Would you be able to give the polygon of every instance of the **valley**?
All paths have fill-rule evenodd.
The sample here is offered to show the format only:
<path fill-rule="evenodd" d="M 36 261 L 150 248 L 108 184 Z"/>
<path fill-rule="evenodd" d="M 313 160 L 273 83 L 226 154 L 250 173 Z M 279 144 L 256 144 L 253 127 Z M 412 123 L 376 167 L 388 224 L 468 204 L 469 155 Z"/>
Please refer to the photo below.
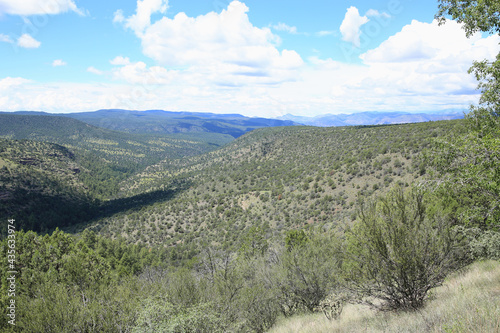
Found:
<path fill-rule="evenodd" d="M 212 243 L 231 247 L 236 246 L 244 233 L 251 227 L 256 226 L 264 230 L 268 238 L 279 238 L 284 231 L 296 228 L 332 228 L 336 226 L 346 227 L 355 217 L 355 203 L 361 197 L 374 197 L 383 193 L 396 183 L 403 187 L 425 178 L 425 162 L 419 159 L 419 153 L 429 145 L 432 137 L 444 135 L 456 126 L 457 122 L 440 122 L 435 123 L 349 128 L 326 128 L 288 127 L 256 130 L 232 142 L 221 149 L 186 159 L 162 161 L 120 183 L 120 189 L 124 196 L 131 196 L 152 191 L 163 191 L 169 189 L 173 180 L 187 185 L 173 198 L 164 202 L 158 202 L 139 211 L 133 210 L 92 222 L 91 228 L 112 237 L 123 236 L 131 242 L 170 245 L 178 249 L 185 247 L 188 253 L 195 253 L 201 250 L 200 244 Z"/>
<path fill-rule="evenodd" d="M 284 231 L 296 228 L 343 228 L 355 219 L 355 203 L 361 197 L 373 197 L 386 192 L 394 183 L 404 187 L 425 177 L 425 163 L 419 156 L 420 152 L 431 144 L 433 138 L 444 136 L 460 125 L 460 120 L 410 124 L 327 128 L 296 126 L 257 129 L 229 142 L 213 140 L 216 136 L 223 138 L 227 134 L 213 133 L 204 138 L 166 135 L 125 133 L 99 128 L 70 118 L 39 115 L 3 115 L 0 133 L 2 138 L 2 196 L 6 198 L 3 212 L 14 217 L 29 229 L 48 232 L 56 227 L 72 232 L 80 232 L 87 228 L 112 238 L 123 237 L 128 243 L 170 247 L 183 254 L 178 258 L 187 259 L 200 252 L 204 243 L 236 247 L 242 235 L 252 226 L 262 228 L 269 239 L 279 238 Z M 72 209 L 60 210 L 61 206 L 68 207 L 69 202 Z"/>
<path fill-rule="evenodd" d="M 443 159 L 454 158 L 453 150 L 438 154 L 452 142 L 455 146 L 467 138 L 468 119 L 401 124 L 334 127 L 290 126 L 264 126 L 233 137 L 227 133 L 213 132 L 151 133 L 134 127 L 143 128 L 142 120 L 128 123 L 128 132 L 102 128 L 72 118 L 39 114 L 0 114 L 0 214 L 10 218 L 2 221 L 2 233 L 8 231 L 6 223 L 15 223 L 16 253 L 19 258 L 18 288 L 20 296 L 19 319 L 23 329 L 35 332 L 69 332 L 75 325 L 85 331 L 115 332 L 119 326 L 139 333 L 156 326 L 161 331 L 198 329 L 203 332 L 294 330 L 288 325 L 314 325 L 319 322 L 324 332 L 339 325 L 318 319 L 319 309 L 331 297 L 341 297 L 348 313 L 366 311 L 348 304 L 361 300 L 355 289 L 356 283 L 364 283 L 369 270 L 395 263 L 407 265 L 387 271 L 398 288 L 397 279 L 409 279 L 421 268 L 439 270 L 432 287 L 439 286 L 445 276 L 480 258 L 497 259 L 498 233 L 494 229 L 461 225 L 471 197 L 442 176 L 443 169 L 457 164 L 443 163 Z M 384 263 L 388 255 L 371 249 L 368 260 L 361 250 L 381 242 L 392 249 L 390 262 Z M 360 238 L 358 232 L 370 227 L 370 214 L 379 214 L 375 221 L 392 230 L 386 232 L 370 231 Z M 54 319 L 54 327 L 48 327 L 45 319 L 50 313 L 65 314 L 69 303 L 75 317 Z M 349 321 L 359 325 L 355 318 L 343 316 L 342 323 Z M 39 300 L 51 298 L 50 308 Z M 0 274 L 6 279 L 9 272 L 3 269 Z M 413 223 L 417 223 L 414 231 L 407 230 Z M 375 315 L 371 325 L 379 325 Z M 451 262 L 444 267 L 439 260 Z M 477 325 L 472 319 L 467 325 Z"/>

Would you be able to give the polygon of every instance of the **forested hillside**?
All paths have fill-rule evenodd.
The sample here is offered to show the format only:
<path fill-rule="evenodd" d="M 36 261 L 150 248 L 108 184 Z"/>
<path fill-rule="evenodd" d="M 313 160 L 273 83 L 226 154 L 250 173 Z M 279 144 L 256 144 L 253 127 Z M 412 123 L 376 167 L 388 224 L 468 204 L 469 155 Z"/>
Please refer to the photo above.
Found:
<path fill-rule="evenodd" d="M 128 167 L 135 171 L 139 168 L 152 164 L 165 158 L 176 158 L 195 155 L 212 150 L 234 139 L 228 135 L 218 134 L 214 135 L 208 134 L 201 138 L 187 136 L 179 136 L 135 134 L 109 130 L 66 117 L 56 116 L 34 115 L 0 114 L 0 138 L 20 140 L 24 139 L 56 143 L 71 149 L 87 154 L 93 154 L 123 167 Z"/>
<path fill-rule="evenodd" d="M 85 221 L 92 217 L 92 207 L 94 203 L 89 190 L 79 175 L 90 172 L 78 162 L 74 154 L 68 148 L 55 144 L 26 140 L 20 141 L 0 139 L 0 198 L 2 202 L 0 209 L 0 214 L 6 217 L 19 219 L 21 227 L 27 230 L 48 231 L 56 227 L 64 227 L 78 222 Z M 6 228 L 6 219 L 1 221 L 5 233 Z"/>
<path fill-rule="evenodd" d="M 459 126 L 460 121 L 444 121 L 442 122 L 400 125 L 335 128 L 294 127 L 260 129 L 243 136 L 221 149 L 187 159 L 166 160 L 150 167 L 120 184 L 121 195 L 127 197 L 149 192 L 157 195 L 163 191 L 175 190 L 176 195 L 166 201 L 159 201 L 149 206 L 133 209 L 83 225 L 111 237 L 122 235 L 130 242 L 171 246 L 173 250 L 191 256 L 200 251 L 204 243 L 236 247 L 250 227 L 259 227 L 268 238 L 280 237 L 281 232 L 295 228 L 316 227 L 328 229 L 338 225 L 343 227 L 355 219 L 355 204 L 359 197 L 370 197 L 380 195 L 396 184 L 405 187 L 425 176 L 425 162 L 419 158 L 419 153 L 431 144 L 433 138 L 445 135 Z"/>
<path fill-rule="evenodd" d="M 459 127 L 460 121 L 448 121 L 401 125 L 348 127 L 338 128 L 290 127 L 263 128 L 250 132 L 218 150 L 214 143 L 161 136 L 110 131 L 67 118 L 51 116 L 1 115 L 0 134 L 5 138 L 2 142 L 2 211 L 19 220 L 20 226 L 31 230 L 48 231 L 58 226 L 72 232 L 90 228 L 111 237 L 124 236 L 128 242 L 167 246 L 182 254 L 178 259 L 187 259 L 200 251 L 202 244 L 238 245 L 241 236 L 251 227 L 260 227 L 268 238 L 279 237 L 282 232 L 291 228 L 320 226 L 326 229 L 347 224 L 355 218 L 355 203 L 360 196 L 369 197 L 383 193 L 395 183 L 405 187 L 426 174 L 425 163 L 419 156 L 420 151 L 429 146 L 433 138 L 440 137 Z"/>
<path fill-rule="evenodd" d="M 11 219 L 2 221 L 4 231 L 11 222 L 18 229 L 41 232 L 15 232 L 19 274 L 17 281 L 19 296 L 19 329 L 35 332 L 70 332 L 74 327 L 89 332 L 112 332 L 123 326 L 128 332 L 198 330 L 202 332 L 252 331 L 261 333 L 273 327 L 279 318 L 322 311 L 333 321 L 347 302 L 368 302 L 377 296 L 379 303 L 369 303 L 383 309 L 412 311 L 421 308 L 428 298 L 428 291 L 442 284 L 445 276 L 480 258 L 498 258 L 499 233 L 495 231 L 494 211 L 483 199 L 492 195 L 489 191 L 473 197 L 452 185 L 459 175 L 443 179 L 442 172 L 454 172 L 457 162 L 446 162 L 461 156 L 446 148 L 447 154 L 439 153 L 452 142 L 462 145 L 469 140 L 469 119 L 411 124 L 325 128 L 299 126 L 256 129 L 217 149 L 213 144 L 162 137 L 151 143 L 151 137 L 112 132 L 76 122 L 71 131 L 57 129 L 65 121 L 55 117 L 13 116 L 19 133 L 30 140 L 0 139 L 1 213 Z M 490 155 L 479 157 L 480 148 L 469 145 L 465 151 L 490 163 Z M 1 272 L 4 280 L 8 277 L 6 254 Z M 7 303 L 7 284 L 3 284 L 2 305 Z M 481 182 L 495 176 L 483 169 Z M 51 313 L 57 314 L 49 326 L 44 318 Z M 481 222 L 479 213 L 486 215 L 491 226 Z M 5 238 L 1 244 L 5 252 L 9 243 Z M 6 312 L 0 325 L 6 327 Z"/>
<path fill-rule="evenodd" d="M 2 201 L 1 212 L 20 221 L 19 227 L 37 231 L 47 231 L 84 222 L 101 215 L 104 208 L 108 215 L 110 210 L 108 200 L 118 198 L 119 183 L 147 167 L 162 160 L 176 159 L 196 155 L 212 150 L 229 141 L 232 137 L 224 135 L 208 135 L 201 139 L 184 136 L 179 138 L 167 136 L 123 133 L 96 127 L 71 118 L 39 115 L 22 115 L 0 114 L 0 165 Z"/>

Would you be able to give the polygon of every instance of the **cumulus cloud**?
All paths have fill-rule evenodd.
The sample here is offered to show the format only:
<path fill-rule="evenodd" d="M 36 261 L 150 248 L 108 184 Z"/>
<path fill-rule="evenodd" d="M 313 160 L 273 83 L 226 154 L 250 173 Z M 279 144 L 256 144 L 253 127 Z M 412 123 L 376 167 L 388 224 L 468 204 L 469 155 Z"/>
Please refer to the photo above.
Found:
<path fill-rule="evenodd" d="M 36 48 L 40 47 L 41 43 L 28 34 L 22 34 L 18 39 L 17 44 L 19 47 L 28 48 Z"/>
<path fill-rule="evenodd" d="M 138 61 L 140 62 L 131 63 L 127 58 L 117 57 L 113 64 L 118 65 L 122 65 L 124 66 L 112 69 L 113 79 L 121 80 L 131 84 L 150 85 L 166 84 L 170 82 L 175 72 L 176 71 L 169 71 L 165 68 L 160 66 L 153 66 L 148 68 L 144 62 Z"/>
<path fill-rule="evenodd" d="M 475 35 L 467 40 L 459 24 L 450 21 L 439 27 L 436 22 L 428 23 L 413 21 L 377 47 L 361 55 L 362 64 L 341 62 L 337 59 L 309 57 L 306 64 L 294 50 L 278 50 L 277 39 L 268 28 L 259 28 L 250 23 L 247 15 L 248 7 L 234 0 L 224 11 L 193 17 L 181 13 L 172 18 L 162 17 L 146 26 L 140 35 L 143 51 L 153 59 L 153 65 L 120 55 L 110 60 L 111 70 L 104 72 L 90 66 L 87 71 L 100 75 L 104 74 L 113 79 L 111 84 L 36 83 L 20 78 L 0 78 L 0 109 L 7 110 L 31 109 L 52 111 L 91 110 L 103 108 L 158 109 L 242 113 L 247 115 L 272 117 L 289 113 L 301 115 L 315 115 L 323 113 L 343 113 L 357 111 L 435 111 L 447 108 L 464 109 L 478 100 L 479 92 L 475 90 L 477 83 L 467 71 L 473 60 L 493 59 L 500 50 L 500 37 Z M 125 26 L 127 17 L 122 22 Z"/>
<path fill-rule="evenodd" d="M 6 14 L 26 16 L 33 15 L 52 15 L 72 11 L 80 15 L 84 15 L 84 11 L 83 11 L 77 7 L 73 0 L 0 0 L 0 14 L 6 13 Z"/>
<path fill-rule="evenodd" d="M 469 39 L 465 37 L 461 25 L 457 22 L 448 20 L 445 25 L 439 26 L 436 20 L 431 23 L 425 23 L 414 20 L 408 25 L 404 26 L 402 30 L 389 38 L 378 47 L 367 52 L 359 57 L 366 63 L 383 63 L 420 61 L 431 60 L 447 63 L 453 66 L 460 66 L 465 63 L 470 64 L 473 59 L 492 58 L 496 53 L 498 48 L 495 44 L 498 36 L 491 36 L 487 38 L 481 38 L 481 34 L 476 34 Z"/>
<path fill-rule="evenodd" d="M 219 14 L 212 12 L 195 18 L 189 17 L 184 13 L 179 13 L 172 19 L 164 17 L 149 27 L 142 38 L 143 52 L 160 63 L 171 65 L 202 64 L 222 62 L 246 64 L 250 66 L 258 66 L 269 62 L 277 51 L 272 42 L 277 39 L 268 28 L 257 28 L 250 23 L 247 15 L 248 7 L 239 1 L 232 1 L 228 7 Z"/>
<path fill-rule="evenodd" d="M 347 9 L 346 14 L 342 23 L 341 22 L 340 31 L 342 36 L 342 40 L 352 43 L 354 46 L 359 47 L 360 45 L 361 26 L 367 23 L 370 20 L 365 16 L 361 16 L 357 8 L 352 6 Z"/>
<path fill-rule="evenodd" d="M 121 23 L 125 21 L 125 16 L 124 18 L 123 11 L 121 9 L 117 9 L 119 10 L 115 11 L 113 19 L 113 23 Z"/>
<path fill-rule="evenodd" d="M 150 26 L 151 22 L 151 15 L 158 12 L 165 13 L 168 8 L 168 0 L 137 0 L 137 6 L 136 13 L 130 17 L 126 19 L 126 26 L 130 28 L 140 35 L 144 29 Z M 120 14 L 119 12 L 117 17 L 116 13 L 114 20 L 121 20 Z"/>
<path fill-rule="evenodd" d="M 67 63 L 60 59 L 57 59 L 53 61 L 52 64 L 53 67 L 63 66 L 67 65 Z"/>
<path fill-rule="evenodd" d="M 7 78 L 0 79 L 0 90 L 5 90 L 9 88 L 17 86 L 31 82 L 30 80 L 19 77 L 14 78 L 12 77 L 5 77 Z"/>
<path fill-rule="evenodd" d="M 423 104 L 435 105 L 439 107 L 441 105 L 467 108 L 467 105 L 476 101 L 478 96 L 476 89 L 477 81 L 466 72 L 474 60 L 483 59 L 493 59 L 500 51 L 500 36 L 495 35 L 484 38 L 479 34 L 474 35 L 471 39 L 466 38 L 461 25 L 453 21 L 449 21 L 443 26 L 439 26 L 437 22 L 427 23 L 413 21 L 399 32 L 392 36 L 376 48 L 368 51 L 360 56 L 364 63 L 363 68 L 363 74 L 353 75 L 353 79 L 343 84 L 336 84 L 340 89 L 335 90 L 344 92 L 344 97 L 360 97 L 375 107 L 379 105 L 386 107 L 391 104 L 401 104 L 400 109 L 407 110 L 422 108 Z"/>
<path fill-rule="evenodd" d="M 161 66 L 183 67 L 188 74 L 195 70 L 204 75 L 203 79 L 225 86 L 238 86 L 246 83 L 251 84 L 274 84 L 289 80 L 294 79 L 293 71 L 302 66 L 304 62 L 296 51 L 276 49 L 281 40 L 266 27 L 262 28 L 255 27 L 249 20 L 247 13 L 250 9 L 240 1 L 232 1 L 227 8 L 218 13 L 212 12 L 196 17 L 190 17 L 181 12 L 172 18 L 164 16 L 155 22 L 151 22 L 151 14 L 157 12 L 163 13 L 167 8 L 167 1 L 138 1 L 136 14 L 123 20 L 125 26 L 132 29 L 141 40 L 143 53 L 155 61 Z M 279 27 L 285 30 L 285 24 Z"/>

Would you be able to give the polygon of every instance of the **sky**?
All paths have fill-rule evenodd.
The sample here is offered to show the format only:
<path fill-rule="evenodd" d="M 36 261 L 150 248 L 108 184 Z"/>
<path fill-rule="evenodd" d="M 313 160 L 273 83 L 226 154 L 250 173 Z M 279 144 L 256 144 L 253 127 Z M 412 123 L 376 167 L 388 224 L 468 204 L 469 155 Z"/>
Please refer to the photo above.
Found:
<path fill-rule="evenodd" d="M 111 109 L 187 111 L 242 114 L 247 116 L 278 117 L 287 114 L 306 116 L 376 111 L 441 112 L 448 110 L 464 110 L 478 101 L 477 81 L 467 71 L 474 60 L 493 59 L 500 50 L 499 35 L 477 34 L 468 39 L 458 22 L 450 21 L 440 27 L 434 19 L 438 0 L 308 0 L 240 0 L 106 0 L 0 0 L 0 111 L 30 110 L 63 113 Z"/>

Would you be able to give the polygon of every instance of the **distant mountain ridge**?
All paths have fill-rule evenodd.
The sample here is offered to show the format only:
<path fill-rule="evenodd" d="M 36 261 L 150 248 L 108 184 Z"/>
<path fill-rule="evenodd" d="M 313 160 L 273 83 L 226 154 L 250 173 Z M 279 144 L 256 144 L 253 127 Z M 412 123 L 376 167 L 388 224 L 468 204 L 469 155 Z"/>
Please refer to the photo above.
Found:
<path fill-rule="evenodd" d="M 279 117 L 276 119 L 285 120 L 289 120 L 306 125 L 323 127 L 338 126 L 376 125 L 391 124 L 414 123 L 432 121 L 445 120 L 460 119 L 464 117 L 464 111 L 449 110 L 445 110 L 440 112 L 419 113 L 399 112 L 364 112 L 349 114 L 340 114 L 336 115 L 332 114 L 326 114 L 313 117 L 297 116 L 289 114 Z"/>
<path fill-rule="evenodd" d="M 463 118 L 465 110 L 448 109 L 436 112 L 413 113 L 407 112 L 381 112 L 375 111 L 346 114 L 324 114 L 312 117 L 302 116 L 297 116 L 290 114 L 275 118 L 249 117 L 238 114 L 220 114 L 204 112 L 153 110 L 142 111 L 118 109 L 103 109 L 98 111 L 71 113 L 55 114 L 37 111 L 0 112 L 5 113 L 25 115 L 36 115 L 59 116 L 73 118 L 98 127 L 131 133 L 144 133 L 173 134 L 186 133 L 202 135 L 204 133 L 224 134 L 236 138 L 254 129 L 269 127 L 304 125 L 323 127 L 395 124 L 424 122 L 431 121 L 459 119 Z"/>
<path fill-rule="evenodd" d="M 88 112 L 57 114 L 24 111 L 14 112 L 14 114 L 27 115 L 41 115 L 67 117 L 79 120 L 92 125 L 103 128 L 122 132 L 142 134 L 149 133 L 163 134 L 194 133 L 200 134 L 207 133 L 213 133 L 227 135 L 236 138 L 252 130 L 265 127 L 290 126 L 301 125 L 292 121 L 267 118 L 248 117 L 238 114 L 223 114 L 192 112 L 187 112 L 183 111 L 179 112 L 160 110 L 148 110 L 144 111 L 113 109 L 105 109 L 96 111 Z"/>

